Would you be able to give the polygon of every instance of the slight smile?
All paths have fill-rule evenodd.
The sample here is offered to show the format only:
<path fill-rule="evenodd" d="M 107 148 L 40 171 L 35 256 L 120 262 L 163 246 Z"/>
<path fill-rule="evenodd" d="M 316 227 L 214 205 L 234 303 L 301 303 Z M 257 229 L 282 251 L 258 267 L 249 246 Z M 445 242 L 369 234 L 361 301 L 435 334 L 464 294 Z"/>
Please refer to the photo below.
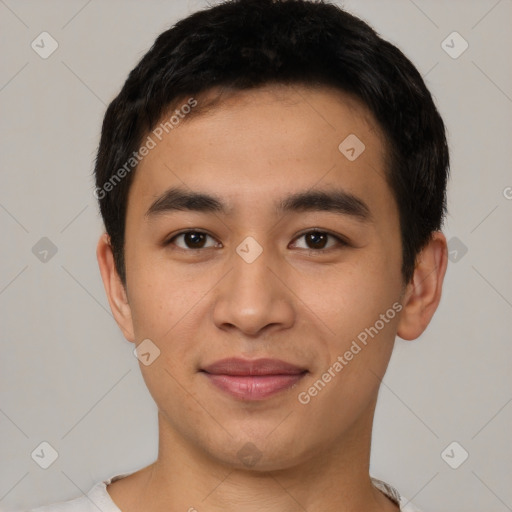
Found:
<path fill-rule="evenodd" d="M 252 360 L 237 358 L 226 358 L 205 367 L 200 370 L 214 386 L 236 398 L 243 400 L 262 400 L 295 386 L 308 372 L 308 370 L 277 359 L 271 359 L 267 358 Z"/>

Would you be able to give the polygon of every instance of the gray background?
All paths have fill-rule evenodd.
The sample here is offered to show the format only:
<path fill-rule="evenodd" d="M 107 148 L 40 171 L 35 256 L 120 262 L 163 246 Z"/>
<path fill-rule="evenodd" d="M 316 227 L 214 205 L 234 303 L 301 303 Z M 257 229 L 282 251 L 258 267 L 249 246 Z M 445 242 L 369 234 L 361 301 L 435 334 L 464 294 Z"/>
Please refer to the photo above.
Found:
<path fill-rule="evenodd" d="M 160 32 L 205 3 L 198 0 L 134 1 L 30 1 L 0 0 L 0 28 L 3 64 L 0 71 L 1 145 L 0 221 L 2 241 L 0 277 L 1 337 L 0 398 L 0 508 L 5 509 L 28 507 L 79 496 L 98 481 L 118 473 L 133 471 L 155 460 L 157 453 L 156 408 L 141 376 L 131 343 L 125 341 L 110 312 L 94 254 L 102 226 L 93 192 L 92 169 L 105 107 L 119 90 L 128 73 Z M 376 417 L 371 466 L 372 475 L 390 482 L 424 511 L 512 511 L 512 450 L 510 436 L 512 417 L 511 355 L 512 301 L 512 199 L 511 146 L 512 121 L 511 0 L 447 1 L 395 0 L 353 0 L 343 5 L 366 20 L 383 36 L 399 46 L 422 72 L 448 127 L 452 164 L 448 217 L 445 230 L 452 252 L 440 307 L 427 331 L 414 343 L 399 339 L 381 390 Z M 43 60 L 30 46 L 43 30 L 49 32 L 60 46 L 51 56 Z M 49 469 L 42 469 L 30 455 L 45 440 L 59 453 Z M 441 43 L 455 30 L 469 43 L 469 48 L 456 59 L 447 54 Z M 469 458 L 455 470 L 440 455 L 454 440 L 469 453 Z M 45 236 L 58 248 L 42 262 L 33 248 Z M 448 452 L 452 463 L 461 456 L 461 447 Z M 447 40 L 453 51 L 461 49 L 461 40 Z"/>

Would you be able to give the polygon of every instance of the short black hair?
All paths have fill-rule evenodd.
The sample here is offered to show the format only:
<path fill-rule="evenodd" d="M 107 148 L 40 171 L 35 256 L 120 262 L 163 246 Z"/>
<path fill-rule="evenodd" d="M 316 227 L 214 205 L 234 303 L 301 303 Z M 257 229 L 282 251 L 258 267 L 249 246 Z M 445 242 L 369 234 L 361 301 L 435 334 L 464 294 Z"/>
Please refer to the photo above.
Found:
<path fill-rule="evenodd" d="M 125 226 L 128 194 L 137 163 L 132 161 L 133 172 L 118 172 L 140 147 L 144 139 L 178 102 L 217 89 L 234 92 L 272 84 L 330 86 L 357 97 L 372 113 L 385 137 L 386 147 L 386 178 L 398 206 L 402 246 L 402 273 L 405 284 L 411 281 L 417 254 L 429 241 L 433 232 L 440 229 L 446 213 L 446 185 L 449 172 L 449 154 L 444 125 L 432 98 L 418 70 L 398 48 L 382 38 L 367 23 L 326 0 L 229 0 L 189 15 L 159 35 L 153 45 L 130 73 L 120 92 L 106 109 L 95 166 L 96 196 L 113 251 L 116 270 L 126 287 L 126 275 L 124 255 Z M 187 118 L 202 112 L 200 104 L 188 114 Z"/>

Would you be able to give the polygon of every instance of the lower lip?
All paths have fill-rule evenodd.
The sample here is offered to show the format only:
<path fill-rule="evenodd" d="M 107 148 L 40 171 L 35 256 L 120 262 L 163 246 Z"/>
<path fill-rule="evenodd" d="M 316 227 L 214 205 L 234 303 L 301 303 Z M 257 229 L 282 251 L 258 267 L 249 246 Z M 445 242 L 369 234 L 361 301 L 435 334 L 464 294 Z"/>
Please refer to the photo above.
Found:
<path fill-rule="evenodd" d="M 237 398 L 244 400 L 262 400 L 292 387 L 301 380 L 305 373 L 289 375 L 242 376 L 224 375 L 211 374 L 204 372 L 211 383 L 221 390 Z"/>

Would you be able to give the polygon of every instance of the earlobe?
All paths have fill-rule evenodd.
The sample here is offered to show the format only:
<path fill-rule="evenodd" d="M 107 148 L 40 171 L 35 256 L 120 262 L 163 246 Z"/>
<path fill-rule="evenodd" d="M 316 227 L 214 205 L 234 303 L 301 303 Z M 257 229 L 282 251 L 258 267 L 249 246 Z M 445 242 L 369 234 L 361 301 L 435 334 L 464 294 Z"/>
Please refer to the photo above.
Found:
<path fill-rule="evenodd" d="M 440 302 L 443 282 L 447 266 L 448 256 L 446 238 L 439 230 L 432 234 L 431 239 L 417 257 L 415 270 L 411 282 L 407 285 L 403 301 L 403 308 L 397 330 L 397 335 L 406 340 L 412 340 L 418 338 L 429 324 Z"/>
<path fill-rule="evenodd" d="M 126 339 L 131 342 L 135 340 L 134 335 L 133 324 L 130 305 L 129 304 L 127 294 L 115 267 L 114 259 L 109 235 L 105 233 L 101 235 L 98 243 L 96 253 L 99 267 L 102 279 L 111 310 L 116 321 Z"/>

